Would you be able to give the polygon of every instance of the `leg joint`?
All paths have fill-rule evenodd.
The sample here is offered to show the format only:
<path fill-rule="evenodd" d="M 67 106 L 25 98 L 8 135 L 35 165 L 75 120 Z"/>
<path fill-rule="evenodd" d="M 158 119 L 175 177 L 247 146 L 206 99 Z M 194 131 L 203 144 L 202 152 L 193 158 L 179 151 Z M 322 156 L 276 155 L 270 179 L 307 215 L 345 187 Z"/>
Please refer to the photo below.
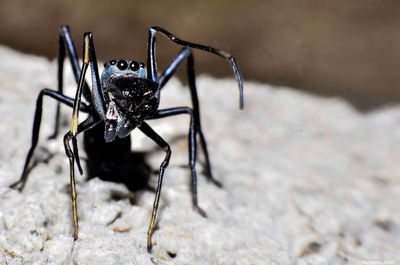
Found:
<path fill-rule="evenodd" d="M 169 145 L 167 143 L 163 148 L 163 149 L 166 153 L 165 158 L 162 163 L 161 166 L 161 168 L 165 168 L 169 165 L 169 161 L 171 156 L 171 152 L 172 153 Z"/>
<path fill-rule="evenodd" d="M 71 159 L 75 158 L 74 157 L 74 155 L 70 147 L 69 142 L 71 139 L 71 134 L 69 131 L 68 133 L 64 135 L 64 142 L 65 152 L 67 156 Z"/>

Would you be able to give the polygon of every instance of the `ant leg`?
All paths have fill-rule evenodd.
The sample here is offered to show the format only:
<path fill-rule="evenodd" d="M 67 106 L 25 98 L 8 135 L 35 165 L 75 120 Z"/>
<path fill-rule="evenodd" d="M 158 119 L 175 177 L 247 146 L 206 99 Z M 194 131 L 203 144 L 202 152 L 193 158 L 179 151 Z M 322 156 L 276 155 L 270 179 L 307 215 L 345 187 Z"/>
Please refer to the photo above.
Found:
<path fill-rule="evenodd" d="M 91 32 L 85 32 L 83 38 L 84 36 L 83 55 L 83 64 L 81 73 L 79 78 L 78 87 L 75 98 L 74 111 L 75 112 L 79 111 L 77 107 L 81 99 L 82 91 L 84 94 L 85 99 L 86 97 L 85 93 L 87 85 L 85 79 L 85 74 L 88 66 L 90 63 L 92 82 L 92 92 L 88 88 L 89 93 L 88 97 L 91 98 L 90 102 L 92 102 L 95 110 L 101 119 L 105 120 L 106 107 L 104 95 L 101 87 L 96 56 L 93 41 L 93 37 Z"/>
<path fill-rule="evenodd" d="M 193 107 L 193 111 L 195 127 L 196 134 L 199 134 L 200 138 L 200 142 L 204 153 L 205 161 L 205 174 L 207 178 L 219 187 L 223 187 L 221 183 L 215 179 L 212 173 L 211 165 L 205 137 L 202 131 L 201 125 L 200 114 L 200 110 L 198 97 L 196 85 L 195 81 L 194 60 L 193 54 L 190 48 L 186 47 L 180 51 L 178 55 L 171 63 L 161 75 L 159 78 L 160 89 L 164 88 L 163 87 L 173 75 L 179 67 L 183 60 L 187 59 L 187 69 L 188 81 L 191 94 L 191 98 Z"/>
<path fill-rule="evenodd" d="M 77 196 L 75 182 L 74 160 L 78 158 L 78 150 L 75 143 L 73 141 L 73 152 L 68 142 L 71 140 L 76 139 L 72 132 L 70 130 L 64 137 L 64 145 L 66 154 L 69 158 L 70 170 L 70 184 L 71 190 L 72 208 L 73 212 L 74 232 L 74 240 L 78 239 L 78 226 L 77 207 L 76 200 Z M 89 117 L 84 121 L 77 126 L 77 134 L 83 132 L 92 128 L 98 124 L 101 120 L 96 120 L 93 116 L 89 115 Z"/>
<path fill-rule="evenodd" d="M 80 71 L 78 58 L 75 46 L 70 34 L 69 27 L 67 26 L 63 26 L 60 28 L 59 37 L 58 64 L 58 73 L 57 77 L 58 81 L 58 92 L 63 94 L 63 75 L 65 54 L 65 50 L 67 50 L 67 54 L 69 58 L 74 76 L 77 83 L 79 82 Z M 53 134 L 48 139 L 53 139 L 57 137 L 59 129 L 60 109 L 60 105 L 61 104 L 57 103 L 55 121 L 55 125 Z M 84 96 L 87 101 L 91 102 L 90 90 L 88 86 L 85 81 L 84 88 Z"/>
<path fill-rule="evenodd" d="M 28 167 L 34 151 L 37 146 L 40 128 L 42 112 L 43 98 L 45 95 L 57 100 L 57 101 L 65 104 L 72 107 L 74 100 L 56 91 L 48 89 L 42 89 L 40 92 L 36 102 L 36 107 L 33 126 L 31 146 L 28 153 L 20 179 L 9 187 L 22 191 L 26 182 L 28 174 Z M 80 109 L 85 112 L 88 112 L 88 106 L 82 102 L 80 105 Z"/>
<path fill-rule="evenodd" d="M 192 101 L 193 107 L 193 112 L 196 125 L 196 130 L 200 136 L 200 142 L 204 153 L 205 161 L 205 165 L 206 175 L 213 183 L 219 187 L 222 187 L 222 184 L 213 177 L 209 155 L 205 138 L 201 128 L 200 114 L 200 110 L 198 97 L 196 85 L 195 81 L 194 60 L 193 54 L 191 52 L 188 57 L 187 67 L 188 81 L 191 94 Z"/>
<path fill-rule="evenodd" d="M 78 168 L 81 174 L 83 173 L 78 153 L 77 142 L 76 138 L 78 131 L 78 123 L 79 113 L 81 101 L 82 92 L 84 92 L 86 83 L 85 78 L 86 73 L 90 63 L 91 71 L 93 92 L 92 90 L 93 98 L 93 105 L 95 110 L 101 119 L 105 120 L 105 104 L 104 97 L 103 93 L 101 89 L 97 63 L 92 36 L 91 32 L 84 33 L 83 56 L 83 63 L 79 78 L 78 85 L 73 105 L 73 109 L 71 125 L 70 131 L 72 138 L 73 149 L 76 156 L 76 160 Z"/>
<path fill-rule="evenodd" d="M 168 66 L 160 76 L 158 80 L 160 89 L 162 89 L 169 80 L 175 73 L 180 66 L 182 62 L 186 59 L 192 54 L 192 50 L 188 47 L 186 47 L 181 49 L 181 50 L 178 54 Z"/>
<path fill-rule="evenodd" d="M 57 74 L 58 82 L 58 92 L 62 94 L 63 92 L 63 67 L 65 55 L 65 50 L 64 43 L 61 36 L 59 38 L 58 65 L 58 76 Z M 57 103 L 55 121 L 55 125 L 53 134 L 48 137 L 48 139 L 54 139 L 57 137 L 59 129 L 60 111 L 60 105 L 61 104 Z"/>
<path fill-rule="evenodd" d="M 177 107 L 173 108 L 158 110 L 156 113 L 151 119 L 157 119 L 176 115 L 183 114 L 190 114 L 190 123 L 188 140 L 189 144 L 188 146 L 189 150 L 188 149 L 189 159 L 189 165 L 191 170 L 192 184 L 192 193 L 193 207 L 198 213 L 204 217 L 206 217 L 205 211 L 200 208 L 198 204 L 197 185 L 197 175 L 195 167 L 196 165 L 196 156 L 197 152 L 196 135 L 196 128 L 194 112 L 191 108 L 187 107 Z"/>
<path fill-rule="evenodd" d="M 153 205 L 152 215 L 150 224 L 148 232 L 147 245 L 147 249 L 150 254 L 152 247 L 152 243 L 151 239 L 154 229 L 155 225 L 155 221 L 157 213 L 160 196 L 164 172 L 169 163 L 171 155 L 171 151 L 170 147 L 167 142 L 165 142 L 147 123 L 143 122 L 142 123 L 139 128 L 144 134 L 150 138 L 160 146 L 166 154 L 164 159 L 160 166 L 160 168 L 157 186 L 155 199 Z"/>
<path fill-rule="evenodd" d="M 148 52 L 148 62 L 147 68 L 148 78 L 156 82 L 158 78 L 157 74 L 156 59 L 156 44 L 155 46 L 156 37 L 155 36 L 157 32 L 160 32 L 176 44 L 209 52 L 224 58 L 230 62 L 235 76 L 238 83 L 239 91 L 239 106 L 242 110 L 244 105 L 243 92 L 243 82 L 239 67 L 238 66 L 234 57 L 228 53 L 224 51 L 212 47 L 194 43 L 182 40 L 178 38 L 166 30 L 160 27 L 152 27 L 149 29 Z"/>
<path fill-rule="evenodd" d="M 79 157 L 76 137 L 80 133 L 93 127 L 99 123 L 105 118 L 105 104 L 101 89 L 96 57 L 91 32 L 84 33 L 83 56 L 83 63 L 79 78 L 78 85 L 73 105 L 73 111 L 70 131 L 64 136 L 64 143 L 66 155 L 68 156 L 70 165 L 70 174 L 71 192 L 73 216 L 74 228 L 74 239 L 78 239 L 78 221 L 77 214 L 76 195 L 75 180 L 74 161 L 76 161 L 80 172 L 82 175 L 82 170 Z M 79 113 L 81 101 L 81 96 L 85 86 L 85 76 L 90 63 L 92 76 L 93 98 L 93 102 L 95 110 L 98 116 L 96 114 L 96 119 L 91 115 L 82 123 L 78 124 Z M 72 141 L 73 149 L 69 146 L 69 141 Z"/>
<path fill-rule="evenodd" d="M 82 169 L 80 163 L 76 138 L 78 134 L 95 126 L 102 121 L 99 118 L 105 119 L 105 104 L 103 96 L 101 93 L 100 81 L 99 77 L 96 57 L 93 44 L 92 33 L 86 32 L 84 34 L 83 57 L 84 58 L 81 72 L 80 73 L 77 90 L 73 104 L 73 111 L 70 131 L 64 136 L 64 143 L 66 155 L 68 156 L 70 165 L 70 173 L 71 193 L 73 214 L 74 230 L 74 239 L 78 239 L 78 223 L 77 212 L 76 197 L 75 178 L 74 161 L 76 161 L 80 172 L 82 175 Z M 93 102 L 95 110 L 100 117 L 96 116 L 97 120 L 91 115 L 82 123 L 78 124 L 79 113 L 81 102 L 81 97 L 86 83 L 85 80 L 85 76 L 90 63 L 91 68 L 93 92 Z M 72 150 L 68 142 L 72 141 L 73 148 Z"/>

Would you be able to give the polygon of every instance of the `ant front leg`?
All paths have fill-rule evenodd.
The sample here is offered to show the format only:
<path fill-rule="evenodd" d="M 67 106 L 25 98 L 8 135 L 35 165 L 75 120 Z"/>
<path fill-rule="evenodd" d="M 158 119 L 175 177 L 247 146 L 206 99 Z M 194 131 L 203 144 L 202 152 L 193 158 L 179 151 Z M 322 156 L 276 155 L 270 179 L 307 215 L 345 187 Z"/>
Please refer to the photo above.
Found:
<path fill-rule="evenodd" d="M 173 42 L 184 47 L 188 47 L 205 51 L 219 56 L 225 59 L 230 62 L 235 76 L 238 83 L 239 91 L 239 106 L 242 110 L 244 106 L 243 85 L 243 80 L 238 66 L 236 60 L 233 56 L 226 52 L 222 50 L 208 46 L 190 42 L 182 40 L 178 38 L 166 30 L 160 27 L 155 27 L 149 28 L 148 53 L 148 63 L 147 68 L 148 78 L 156 82 L 158 78 L 157 73 L 156 58 L 156 33 L 158 32 L 164 35 Z"/>
<path fill-rule="evenodd" d="M 76 140 L 76 138 L 78 131 L 78 122 L 81 99 L 82 93 L 84 93 L 86 85 L 85 77 L 87 70 L 90 64 L 91 69 L 92 81 L 92 92 L 94 111 L 96 112 L 96 116 L 100 117 L 103 121 L 105 118 L 105 104 L 103 92 L 101 87 L 100 82 L 96 57 L 93 42 L 92 32 L 84 32 L 83 51 L 83 59 L 84 57 L 82 68 L 79 79 L 74 102 L 70 132 L 72 136 L 72 142 L 74 151 L 76 155 L 76 160 L 78 168 L 82 175 L 82 168 L 81 168 L 79 156 L 77 155 L 78 151 Z"/>
<path fill-rule="evenodd" d="M 64 136 L 64 140 L 65 152 L 69 159 L 70 169 L 70 175 L 71 193 L 73 214 L 74 230 L 74 239 L 78 239 L 78 224 L 76 198 L 75 179 L 74 161 L 76 161 L 80 172 L 82 175 L 82 166 L 81 168 L 76 138 L 78 134 L 95 126 L 105 117 L 105 104 L 101 90 L 95 51 L 93 45 L 92 33 L 86 32 L 84 34 L 83 57 L 84 58 L 77 89 L 73 105 L 73 111 L 70 131 Z M 90 115 L 85 121 L 78 125 L 80 107 L 82 94 L 85 84 L 85 75 L 90 64 L 92 76 L 93 99 L 94 108 L 96 112 L 95 115 Z M 72 141 L 73 148 L 72 150 L 68 142 Z"/>
<path fill-rule="evenodd" d="M 42 113 L 43 97 L 48 96 L 56 100 L 60 103 L 63 103 L 71 107 L 73 106 L 74 100 L 56 91 L 48 89 L 44 89 L 40 91 L 40 92 L 36 102 L 36 108 L 34 118 L 32 134 L 32 139 L 31 146 L 27 155 L 22 173 L 20 178 L 17 182 L 13 183 L 10 187 L 22 191 L 26 182 L 28 176 L 29 170 L 29 166 L 32 156 L 37 145 L 39 136 L 41 121 Z M 80 105 L 80 110 L 87 112 L 89 108 L 86 104 L 82 103 Z"/>

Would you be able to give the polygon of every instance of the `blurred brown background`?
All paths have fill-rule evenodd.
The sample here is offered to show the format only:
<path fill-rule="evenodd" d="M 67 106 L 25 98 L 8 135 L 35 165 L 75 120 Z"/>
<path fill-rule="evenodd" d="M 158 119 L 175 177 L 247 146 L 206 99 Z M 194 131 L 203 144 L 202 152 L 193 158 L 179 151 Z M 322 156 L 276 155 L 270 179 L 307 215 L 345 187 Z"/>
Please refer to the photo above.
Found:
<path fill-rule="evenodd" d="M 398 72 L 400 68 L 400 1 L 383 0 L 305 0 L 301 1 L 279 0 L 253 0 L 243 1 L 233 0 L 211 1 L 131 1 L 127 0 L 115 1 L 92 0 L 88 1 L 46 1 L 0 0 L 0 43 L 10 46 L 21 51 L 43 55 L 53 58 L 57 53 L 58 31 L 59 25 L 69 24 L 77 47 L 81 50 L 83 31 L 93 31 L 97 55 L 100 60 L 125 57 L 146 61 L 147 28 L 154 25 L 162 26 L 183 39 L 210 45 L 226 50 L 236 57 L 246 80 L 253 80 L 273 84 L 289 86 L 327 96 L 340 96 L 347 99 L 360 109 L 367 110 L 387 104 L 400 101 L 400 76 Z M 231 68 L 225 61 L 202 52 L 197 52 L 195 56 L 198 72 L 205 72 L 219 76 L 232 76 Z M 160 68 L 172 59 L 179 48 L 159 36 L 158 54 L 161 61 Z"/>

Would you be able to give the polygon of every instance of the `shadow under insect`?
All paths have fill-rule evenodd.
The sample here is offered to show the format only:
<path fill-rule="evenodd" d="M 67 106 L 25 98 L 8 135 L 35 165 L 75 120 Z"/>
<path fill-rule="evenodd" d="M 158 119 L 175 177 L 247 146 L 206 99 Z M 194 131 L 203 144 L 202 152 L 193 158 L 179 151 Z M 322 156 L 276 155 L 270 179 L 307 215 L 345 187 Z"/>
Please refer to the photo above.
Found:
<path fill-rule="evenodd" d="M 104 130 L 101 125 L 85 132 L 84 137 L 84 144 L 88 159 L 86 165 L 86 170 L 88 178 L 92 178 L 97 177 L 103 180 L 108 181 L 125 184 L 128 189 L 133 192 L 143 189 L 151 189 L 148 184 L 149 179 L 152 173 L 153 173 L 150 166 L 147 162 L 146 157 L 149 153 L 145 152 L 131 152 L 131 141 L 130 137 L 120 138 L 116 138 L 112 144 L 104 142 Z"/>

